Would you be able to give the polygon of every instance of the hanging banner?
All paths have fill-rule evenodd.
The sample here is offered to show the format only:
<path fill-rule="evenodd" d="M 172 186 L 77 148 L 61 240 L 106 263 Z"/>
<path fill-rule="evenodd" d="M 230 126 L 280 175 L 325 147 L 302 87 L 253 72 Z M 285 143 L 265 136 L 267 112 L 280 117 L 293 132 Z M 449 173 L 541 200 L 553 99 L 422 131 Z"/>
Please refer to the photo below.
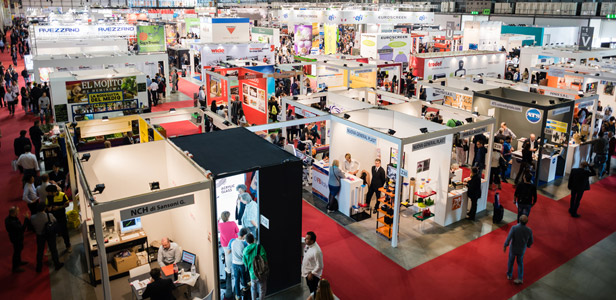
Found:
<path fill-rule="evenodd" d="M 318 23 L 347 24 L 430 24 L 434 23 L 434 12 L 413 12 L 393 10 L 381 11 L 347 10 L 329 10 L 325 11 L 321 10 L 280 10 L 278 15 L 280 23 Z"/>
<path fill-rule="evenodd" d="M 296 55 L 306 55 L 310 54 L 310 51 L 312 47 L 312 32 L 313 30 L 312 25 L 295 25 L 294 48 Z"/>
<path fill-rule="evenodd" d="M 114 102 L 138 98 L 137 97 L 137 87 L 136 76 L 131 76 L 127 77 L 111 78 L 79 81 L 70 81 L 66 82 L 67 101 L 69 104 L 78 103 L 91 103 L 93 104 L 109 102 Z"/>
<path fill-rule="evenodd" d="M 166 52 L 165 34 L 165 30 L 164 26 L 154 25 L 149 25 L 145 26 L 137 26 L 137 40 L 139 53 Z"/>
<path fill-rule="evenodd" d="M 579 50 L 588 51 L 592 50 L 592 43 L 594 31 L 594 27 L 590 27 L 584 26 L 580 28 L 580 32 L 578 42 L 578 48 Z"/>
<path fill-rule="evenodd" d="M 324 27 L 324 54 L 336 54 L 337 52 L 338 29 L 338 26 L 335 24 L 325 24 Z"/>
<path fill-rule="evenodd" d="M 491 106 L 514 111 L 518 112 L 522 112 L 522 107 L 518 105 L 505 103 L 493 100 L 490 103 Z"/>
<path fill-rule="evenodd" d="M 136 32 L 136 29 L 134 25 L 34 25 L 34 32 L 36 39 L 45 40 L 67 38 L 82 38 L 105 37 L 122 37 L 135 36 Z"/>

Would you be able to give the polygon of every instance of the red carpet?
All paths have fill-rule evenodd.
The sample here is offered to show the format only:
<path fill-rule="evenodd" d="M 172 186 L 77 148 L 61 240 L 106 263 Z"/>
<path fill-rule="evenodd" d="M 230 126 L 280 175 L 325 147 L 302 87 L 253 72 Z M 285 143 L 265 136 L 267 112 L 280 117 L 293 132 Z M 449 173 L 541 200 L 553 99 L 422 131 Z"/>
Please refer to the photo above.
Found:
<path fill-rule="evenodd" d="M 194 104 L 192 100 L 186 100 L 184 101 L 180 101 L 168 102 L 160 104 L 156 106 L 152 107 L 152 112 L 167 111 L 172 108 L 178 108 L 193 107 Z"/>
<path fill-rule="evenodd" d="M 569 197 L 556 201 L 540 196 L 537 205 L 531 210 L 529 226 L 534 232 L 535 244 L 526 251 L 524 285 L 518 287 L 505 279 L 507 256 L 503 251 L 503 244 L 512 223 L 408 271 L 401 267 L 305 202 L 303 206 L 303 231 L 315 231 L 324 254 L 324 277 L 331 282 L 335 294 L 342 299 L 507 299 L 615 231 L 616 227 L 613 217 L 616 212 L 616 204 L 610 196 L 616 188 L 616 177 L 612 176 L 592 185 L 591 190 L 585 193 L 579 212 L 583 217 L 577 219 L 571 218 L 567 212 Z M 513 187 L 505 183 L 500 194 L 501 201 L 508 210 L 517 211 L 512 202 Z M 493 199 L 492 190 L 489 197 Z"/>
<path fill-rule="evenodd" d="M 192 122 L 186 120 L 184 121 L 172 122 L 168 123 L 160 124 L 166 131 L 168 137 L 170 138 L 176 136 L 180 136 L 196 134 L 202 133 L 199 127 L 195 126 Z"/>
<path fill-rule="evenodd" d="M 4 224 L 4 219 L 8 214 L 8 209 L 14 205 L 18 205 L 23 213 L 28 211 L 25 202 L 21 200 L 23 190 L 19 173 L 12 171 L 10 162 L 14 159 L 13 140 L 17 137 L 20 130 L 27 129 L 32 126 L 34 117 L 25 115 L 20 103 L 16 108 L 15 116 L 9 116 L 7 107 L 0 108 L 0 128 L 2 132 L 2 145 L 0 149 L 0 178 L 2 178 L 0 185 L 0 193 L 2 197 L 0 204 L 0 213 L 3 223 L 0 230 L 0 238 L 3 242 L 0 248 L 0 279 L 3 286 L 0 299 L 51 299 L 49 272 L 46 262 L 44 264 L 43 273 L 35 273 L 35 259 L 36 249 L 35 234 L 26 232 L 22 260 L 30 262 L 25 267 L 25 273 L 11 274 L 11 264 L 12 248 Z M 6 69 L 11 63 L 10 54 L 7 46 L 7 51 L 0 55 L 0 60 Z M 17 73 L 21 74 L 23 67 L 23 59 L 18 59 Z M 23 87 L 24 81 L 20 75 L 19 84 Z"/>
<path fill-rule="evenodd" d="M 198 93 L 199 89 L 199 85 L 196 84 L 182 78 L 179 79 L 178 85 L 179 91 L 186 95 L 192 99 L 193 99 L 195 93 Z"/>

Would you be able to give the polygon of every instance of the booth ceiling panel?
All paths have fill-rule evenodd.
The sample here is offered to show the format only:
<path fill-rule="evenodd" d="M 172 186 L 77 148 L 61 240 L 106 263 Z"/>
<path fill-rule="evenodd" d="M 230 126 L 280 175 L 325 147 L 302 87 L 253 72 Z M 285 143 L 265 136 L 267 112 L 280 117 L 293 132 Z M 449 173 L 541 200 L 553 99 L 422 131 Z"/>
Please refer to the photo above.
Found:
<path fill-rule="evenodd" d="M 190 152 L 193 156 L 193 160 L 203 168 L 212 172 L 213 176 L 228 175 L 245 172 L 248 170 L 266 167 L 281 164 L 287 161 L 298 161 L 299 159 L 255 134 L 243 128 L 234 128 L 225 130 L 202 134 L 174 138 L 170 140 L 183 150 Z"/>

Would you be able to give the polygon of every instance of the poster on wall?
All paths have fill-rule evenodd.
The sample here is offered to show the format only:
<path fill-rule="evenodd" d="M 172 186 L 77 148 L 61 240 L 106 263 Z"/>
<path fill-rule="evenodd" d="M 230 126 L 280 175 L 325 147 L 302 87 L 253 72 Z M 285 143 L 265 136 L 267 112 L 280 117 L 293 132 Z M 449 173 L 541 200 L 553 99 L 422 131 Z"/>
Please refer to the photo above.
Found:
<path fill-rule="evenodd" d="M 209 69 L 209 66 L 215 66 L 224 61 L 240 59 L 242 60 L 273 61 L 274 59 L 273 45 L 258 43 L 253 43 L 251 44 L 205 44 L 201 49 L 201 65 L 205 68 Z"/>
<path fill-rule="evenodd" d="M 164 26 L 158 25 L 149 25 L 145 26 L 137 26 L 137 40 L 139 51 L 139 53 L 166 52 L 165 34 L 165 30 Z"/>
<path fill-rule="evenodd" d="M 430 159 L 426 159 L 428 160 L 419 161 L 417 164 L 417 173 L 424 172 L 424 171 L 428 171 L 430 168 Z"/>
<path fill-rule="evenodd" d="M 338 26 L 339 37 L 338 42 L 338 49 L 340 53 L 350 55 L 352 54 L 352 50 L 357 43 L 356 31 L 354 25 L 342 25 L 342 24 Z"/>
<path fill-rule="evenodd" d="M 313 29 L 312 25 L 295 25 L 294 48 L 296 55 L 309 55 L 312 47 L 312 37 Z"/>
<path fill-rule="evenodd" d="M 66 88 L 67 100 L 69 104 L 80 103 L 94 103 L 113 102 L 133 99 L 137 98 L 137 87 L 136 76 L 125 77 L 77 81 L 66 81 Z"/>
<path fill-rule="evenodd" d="M 266 94 L 265 90 L 244 83 L 242 84 L 243 104 L 258 110 L 265 113 Z"/>
<path fill-rule="evenodd" d="M 417 57 L 413 58 L 414 75 L 430 80 L 449 77 L 459 77 L 467 75 L 476 75 L 481 74 L 490 77 L 497 77 L 498 74 L 503 75 L 505 69 L 506 57 L 505 53 L 493 53 L 495 54 L 475 55 L 433 58 L 425 58 Z"/>
<path fill-rule="evenodd" d="M 457 100 L 458 101 L 456 101 L 460 108 L 461 108 L 467 111 L 471 111 L 472 109 L 473 98 L 472 96 L 457 94 L 456 96 Z"/>
<path fill-rule="evenodd" d="M 336 54 L 337 52 L 338 29 L 338 26 L 334 24 L 324 24 L 324 54 Z"/>

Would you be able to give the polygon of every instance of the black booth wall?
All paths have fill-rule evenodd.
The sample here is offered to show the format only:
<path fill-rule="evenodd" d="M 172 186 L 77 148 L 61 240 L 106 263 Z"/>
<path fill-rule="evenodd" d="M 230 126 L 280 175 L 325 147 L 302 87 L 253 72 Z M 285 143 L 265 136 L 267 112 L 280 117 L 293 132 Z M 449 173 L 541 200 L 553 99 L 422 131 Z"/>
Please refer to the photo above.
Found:
<path fill-rule="evenodd" d="M 289 218 L 288 212 L 301 212 L 302 208 L 302 177 L 302 166 L 300 161 L 291 161 L 284 164 L 259 169 L 259 186 L 260 214 L 269 220 L 269 229 L 260 225 L 260 240 L 266 251 L 271 272 L 268 281 L 268 294 L 274 293 L 300 283 L 301 262 L 296 259 L 302 255 L 301 242 L 302 229 L 301 214 L 295 218 Z M 281 237 L 297 237 L 297 241 L 291 240 L 289 244 L 281 244 Z"/>

